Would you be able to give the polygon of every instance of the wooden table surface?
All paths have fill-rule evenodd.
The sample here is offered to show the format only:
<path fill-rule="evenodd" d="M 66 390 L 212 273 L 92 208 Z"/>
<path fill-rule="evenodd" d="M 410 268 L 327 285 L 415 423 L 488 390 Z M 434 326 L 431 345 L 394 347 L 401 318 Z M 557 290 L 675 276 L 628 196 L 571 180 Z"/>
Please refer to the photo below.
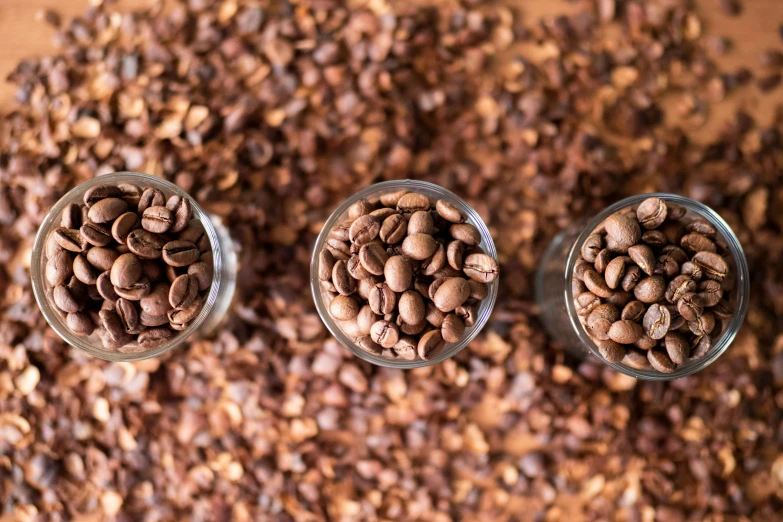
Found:
<path fill-rule="evenodd" d="M 740 17 L 729 17 L 719 9 L 719 0 L 696 0 L 701 15 L 705 36 L 722 35 L 729 37 L 734 45 L 732 51 L 718 60 L 720 67 L 727 71 L 733 71 L 742 66 L 747 66 L 755 73 L 763 73 L 759 64 L 759 52 L 769 48 L 783 49 L 783 39 L 778 31 L 783 21 L 783 0 L 742 0 L 743 12 Z M 89 4 L 89 0 L 0 0 L 0 31 L 6 44 L 0 50 L 0 113 L 12 107 L 14 88 L 3 80 L 22 58 L 57 53 L 51 42 L 52 29 L 44 23 L 36 21 L 36 14 L 44 9 L 55 9 L 66 20 L 83 12 Z M 770 121 L 777 105 L 783 103 L 783 86 L 763 95 L 754 84 L 739 89 L 722 102 L 713 107 L 707 124 L 690 132 L 695 139 L 705 139 L 714 135 L 722 122 L 731 117 L 737 108 L 742 108 L 757 117 L 763 124 Z M 520 7 L 528 21 L 532 21 L 544 16 L 566 12 L 574 6 L 563 0 L 505 0 Z M 150 0 L 120 0 L 119 7 L 123 9 L 147 5 Z"/>

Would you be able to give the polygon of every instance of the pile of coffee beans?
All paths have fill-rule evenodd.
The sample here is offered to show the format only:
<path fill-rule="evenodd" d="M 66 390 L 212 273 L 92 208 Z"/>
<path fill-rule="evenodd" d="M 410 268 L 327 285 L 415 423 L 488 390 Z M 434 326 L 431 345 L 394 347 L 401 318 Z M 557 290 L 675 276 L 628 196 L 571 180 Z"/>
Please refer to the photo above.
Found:
<path fill-rule="evenodd" d="M 45 246 L 46 263 L 45 274 L 46 294 L 51 304 L 63 317 L 68 329 L 80 336 L 98 335 L 105 349 L 127 352 L 147 351 L 169 341 L 198 315 L 213 278 L 213 258 L 209 239 L 200 220 L 194 217 L 190 201 L 178 195 L 168 197 L 158 188 L 142 188 L 132 184 L 107 185 L 96 185 L 85 192 L 82 202 L 69 203 L 62 212 L 60 226 L 50 233 Z"/>
<path fill-rule="evenodd" d="M 488 296 L 488 285 L 498 277 L 498 262 L 480 248 L 481 234 L 460 209 L 445 200 L 432 201 L 424 194 L 402 190 L 382 195 L 375 204 L 361 198 L 348 209 L 348 217 L 329 232 L 325 246 L 319 254 L 318 276 L 330 315 L 358 347 L 370 353 L 391 358 L 431 360 L 449 343 L 459 342 L 467 329 L 475 324 L 480 302 Z"/>
<path fill-rule="evenodd" d="M 723 331 L 723 322 L 734 316 L 730 293 L 735 283 L 727 258 L 731 255 L 714 226 L 703 218 L 687 219 L 685 208 L 652 196 L 635 208 L 627 208 L 612 215 L 590 235 L 582 246 L 581 255 L 574 268 L 573 285 L 575 304 L 580 321 L 604 358 L 611 363 L 621 362 L 636 369 L 653 369 L 665 373 L 673 373 L 682 363 L 705 356 Z"/>

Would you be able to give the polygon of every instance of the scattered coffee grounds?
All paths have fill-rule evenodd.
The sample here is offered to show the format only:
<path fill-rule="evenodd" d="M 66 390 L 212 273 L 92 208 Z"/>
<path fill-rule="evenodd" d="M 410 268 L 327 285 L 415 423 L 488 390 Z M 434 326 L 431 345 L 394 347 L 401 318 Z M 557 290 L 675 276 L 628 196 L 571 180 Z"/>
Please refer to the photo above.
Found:
<path fill-rule="evenodd" d="M 457 343 L 476 320 L 480 302 L 488 296 L 488 285 L 498 277 L 498 262 L 480 248 L 481 236 L 479 230 L 467 221 L 467 215 L 445 200 L 432 201 L 424 194 L 402 190 L 382 195 L 375 203 L 362 199 L 349 208 L 346 219 L 330 230 L 326 245 L 319 255 L 318 272 L 323 296 L 331 316 L 358 347 L 370 353 L 391 358 L 430 360 L 438 355 L 448 343 Z"/>
<path fill-rule="evenodd" d="M 77 20 L 62 19 L 56 54 L 21 62 L 12 75 L 18 101 L 0 117 L 0 491 L 4 513 L 22 521 L 79 519 L 253 521 L 597 521 L 779 520 L 783 430 L 780 422 L 783 387 L 783 203 L 780 171 L 782 122 L 772 111 L 763 121 L 731 110 L 751 72 L 707 56 L 699 30 L 710 31 L 697 3 L 683 0 L 602 2 L 554 2 L 573 13 L 539 19 L 526 1 L 520 13 L 498 2 L 437 2 L 437 9 L 414 2 L 350 2 L 360 9 L 335 0 L 263 2 L 190 0 L 126 12 L 96 0 Z M 556 234 L 624 197 L 652 191 L 678 193 L 705 203 L 722 215 L 742 243 L 753 275 L 747 321 L 730 348 L 703 372 L 668 383 L 639 381 L 596 362 L 575 360 L 548 336 L 537 316 L 533 288 L 540 257 Z M 207 211 L 221 216 L 240 250 L 236 305 L 218 336 L 195 341 L 163 358 L 131 364 L 108 363 L 73 352 L 45 323 L 34 299 L 25 262 L 41 218 L 67 190 L 97 174 L 125 170 L 153 173 L 178 184 Z M 365 186 L 400 177 L 430 181 L 457 193 L 490 224 L 501 265 L 498 299 L 487 325 L 466 350 L 440 364 L 411 371 L 378 368 L 351 355 L 329 335 L 313 305 L 309 274 L 314 242 L 334 207 Z M 719 134 L 695 140 L 688 127 L 654 116 L 685 92 L 697 94 L 715 79 L 725 84 Z M 612 121 L 619 134 L 605 128 L 607 106 L 623 108 Z"/>
<path fill-rule="evenodd" d="M 581 256 L 574 268 L 573 291 L 578 316 L 587 333 L 594 341 L 602 357 L 612 363 L 623 363 L 637 369 L 653 369 L 665 373 L 672 373 L 685 362 L 704 357 L 723 332 L 724 321 L 731 319 L 734 313 L 731 293 L 734 281 L 727 258 L 730 254 L 714 226 L 703 218 L 687 218 L 685 209 L 652 196 L 635 208 L 627 208 L 612 215 L 588 237 L 581 249 Z"/>
<path fill-rule="evenodd" d="M 168 198 L 157 188 L 143 188 L 130 184 L 94 186 L 84 193 L 83 203 L 70 203 L 62 212 L 60 226 L 51 232 L 45 247 L 45 288 L 50 304 L 64 317 L 66 326 L 78 336 L 98 335 L 105 349 L 138 352 L 155 348 L 171 340 L 180 331 L 185 330 L 201 310 L 204 299 L 212 284 L 213 264 L 211 245 L 200 220 L 194 217 L 190 201 L 175 194 Z"/>

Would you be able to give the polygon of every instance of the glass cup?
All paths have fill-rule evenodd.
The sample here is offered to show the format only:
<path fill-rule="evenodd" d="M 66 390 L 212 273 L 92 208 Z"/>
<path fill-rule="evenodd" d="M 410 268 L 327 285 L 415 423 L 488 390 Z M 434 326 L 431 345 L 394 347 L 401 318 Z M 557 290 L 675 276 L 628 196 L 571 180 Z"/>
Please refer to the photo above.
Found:
<path fill-rule="evenodd" d="M 734 339 L 746 315 L 749 301 L 749 274 L 745 255 L 737 238 L 727 223 L 713 210 L 699 202 L 682 196 L 658 193 L 633 196 L 620 201 L 608 207 L 585 224 L 579 224 L 565 230 L 555 237 L 542 258 L 536 277 L 536 300 L 539 310 L 539 315 L 550 335 L 561 343 L 573 354 L 582 358 L 595 357 L 603 363 L 623 373 L 640 379 L 657 380 L 671 380 L 690 375 L 703 369 L 720 357 Z M 654 370 L 637 369 L 621 363 L 610 363 L 601 357 L 595 344 L 580 323 L 574 303 L 574 297 L 571 283 L 576 263 L 580 257 L 582 245 L 590 234 L 608 217 L 618 211 L 630 207 L 636 207 L 648 197 L 657 197 L 668 203 L 679 205 L 687 210 L 684 220 L 705 219 L 717 229 L 717 237 L 726 244 L 726 260 L 734 276 L 729 303 L 734 307 L 735 314 L 731 320 L 721 322 L 723 330 L 715 340 L 706 355 L 698 359 L 688 361 L 681 365 L 672 373 L 661 373 Z"/>
<path fill-rule="evenodd" d="M 232 300 L 236 284 L 236 253 L 229 232 L 217 216 L 210 216 L 185 192 L 175 185 L 158 177 L 132 172 L 119 172 L 99 176 L 77 186 L 67 193 L 53 206 L 44 219 L 35 238 L 31 260 L 31 277 L 34 294 L 45 319 L 60 337 L 70 345 L 96 357 L 113 361 L 135 361 L 159 356 L 182 344 L 194 333 L 205 335 L 215 330 L 226 316 Z M 52 305 L 46 295 L 45 269 L 47 260 L 45 245 L 52 231 L 60 226 L 62 210 L 71 203 L 83 204 L 84 193 L 94 186 L 104 184 L 115 185 L 121 183 L 130 183 L 142 187 L 153 187 L 162 191 L 167 198 L 176 195 L 190 200 L 194 217 L 202 222 L 213 252 L 214 271 L 213 282 L 200 313 L 185 330 L 178 332 L 166 344 L 145 351 L 134 342 L 117 350 L 109 350 L 103 347 L 100 339 L 96 333 L 86 337 L 75 334 L 65 324 L 64 319 Z"/>
<path fill-rule="evenodd" d="M 486 324 L 491 314 L 497 297 L 499 278 L 488 284 L 488 296 L 480 304 L 476 322 L 473 326 L 466 329 L 463 339 L 456 343 L 447 343 L 443 350 L 435 357 L 427 361 L 420 359 L 413 360 L 393 359 L 372 354 L 358 347 L 351 338 L 344 333 L 329 313 L 318 276 L 319 268 L 319 254 L 325 245 L 329 231 L 336 225 L 347 218 L 349 207 L 361 199 L 365 199 L 373 203 L 378 201 L 383 194 L 399 191 L 403 189 L 424 194 L 434 202 L 441 199 L 452 203 L 468 217 L 467 222 L 473 225 L 479 230 L 481 237 L 480 247 L 489 255 L 497 260 L 497 253 L 490 233 L 480 216 L 463 200 L 453 193 L 435 184 L 413 180 L 399 180 L 383 182 L 373 185 L 353 195 L 337 208 L 325 223 L 316 241 L 311 262 L 311 290 L 317 310 L 323 322 L 338 341 L 356 356 L 369 362 L 380 366 L 407 369 L 423 367 L 439 363 L 454 356 L 467 346 L 478 334 Z"/>

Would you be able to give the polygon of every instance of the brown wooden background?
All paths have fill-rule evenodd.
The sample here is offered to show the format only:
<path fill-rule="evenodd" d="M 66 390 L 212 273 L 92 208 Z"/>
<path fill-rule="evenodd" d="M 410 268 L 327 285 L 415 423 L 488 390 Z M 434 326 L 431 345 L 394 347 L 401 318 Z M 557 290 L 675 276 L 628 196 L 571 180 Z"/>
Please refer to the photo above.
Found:
<path fill-rule="evenodd" d="M 729 17 L 719 9 L 719 0 L 696 0 L 703 22 L 703 32 L 707 35 L 723 35 L 731 38 L 735 46 L 730 53 L 719 60 L 719 65 L 730 72 L 741 66 L 747 66 L 757 73 L 762 73 L 759 63 L 759 53 L 768 47 L 783 50 L 783 41 L 778 30 L 783 21 L 783 0 L 741 0 L 744 12 L 738 17 Z M 90 0 L 0 0 L 0 33 L 4 43 L 0 49 L 0 113 L 10 109 L 14 94 L 14 88 L 3 81 L 21 58 L 56 53 L 51 41 L 52 29 L 45 24 L 36 20 L 36 13 L 44 9 L 53 9 L 59 12 L 64 20 L 82 13 Z M 758 117 L 762 123 L 768 123 L 773 116 L 775 107 L 783 102 L 783 86 L 763 95 L 753 83 L 735 92 L 713 109 L 707 124 L 691 133 L 696 138 L 707 138 L 714 135 L 724 121 L 739 107 Z M 504 0 L 509 4 L 520 7 L 529 22 L 544 16 L 566 12 L 574 6 L 563 0 Z M 120 0 L 118 6 L 123 9 L 147 5 L 150 0 Z M 441 3 L 450 0 L 421 0 L 428 3 Z"/>

